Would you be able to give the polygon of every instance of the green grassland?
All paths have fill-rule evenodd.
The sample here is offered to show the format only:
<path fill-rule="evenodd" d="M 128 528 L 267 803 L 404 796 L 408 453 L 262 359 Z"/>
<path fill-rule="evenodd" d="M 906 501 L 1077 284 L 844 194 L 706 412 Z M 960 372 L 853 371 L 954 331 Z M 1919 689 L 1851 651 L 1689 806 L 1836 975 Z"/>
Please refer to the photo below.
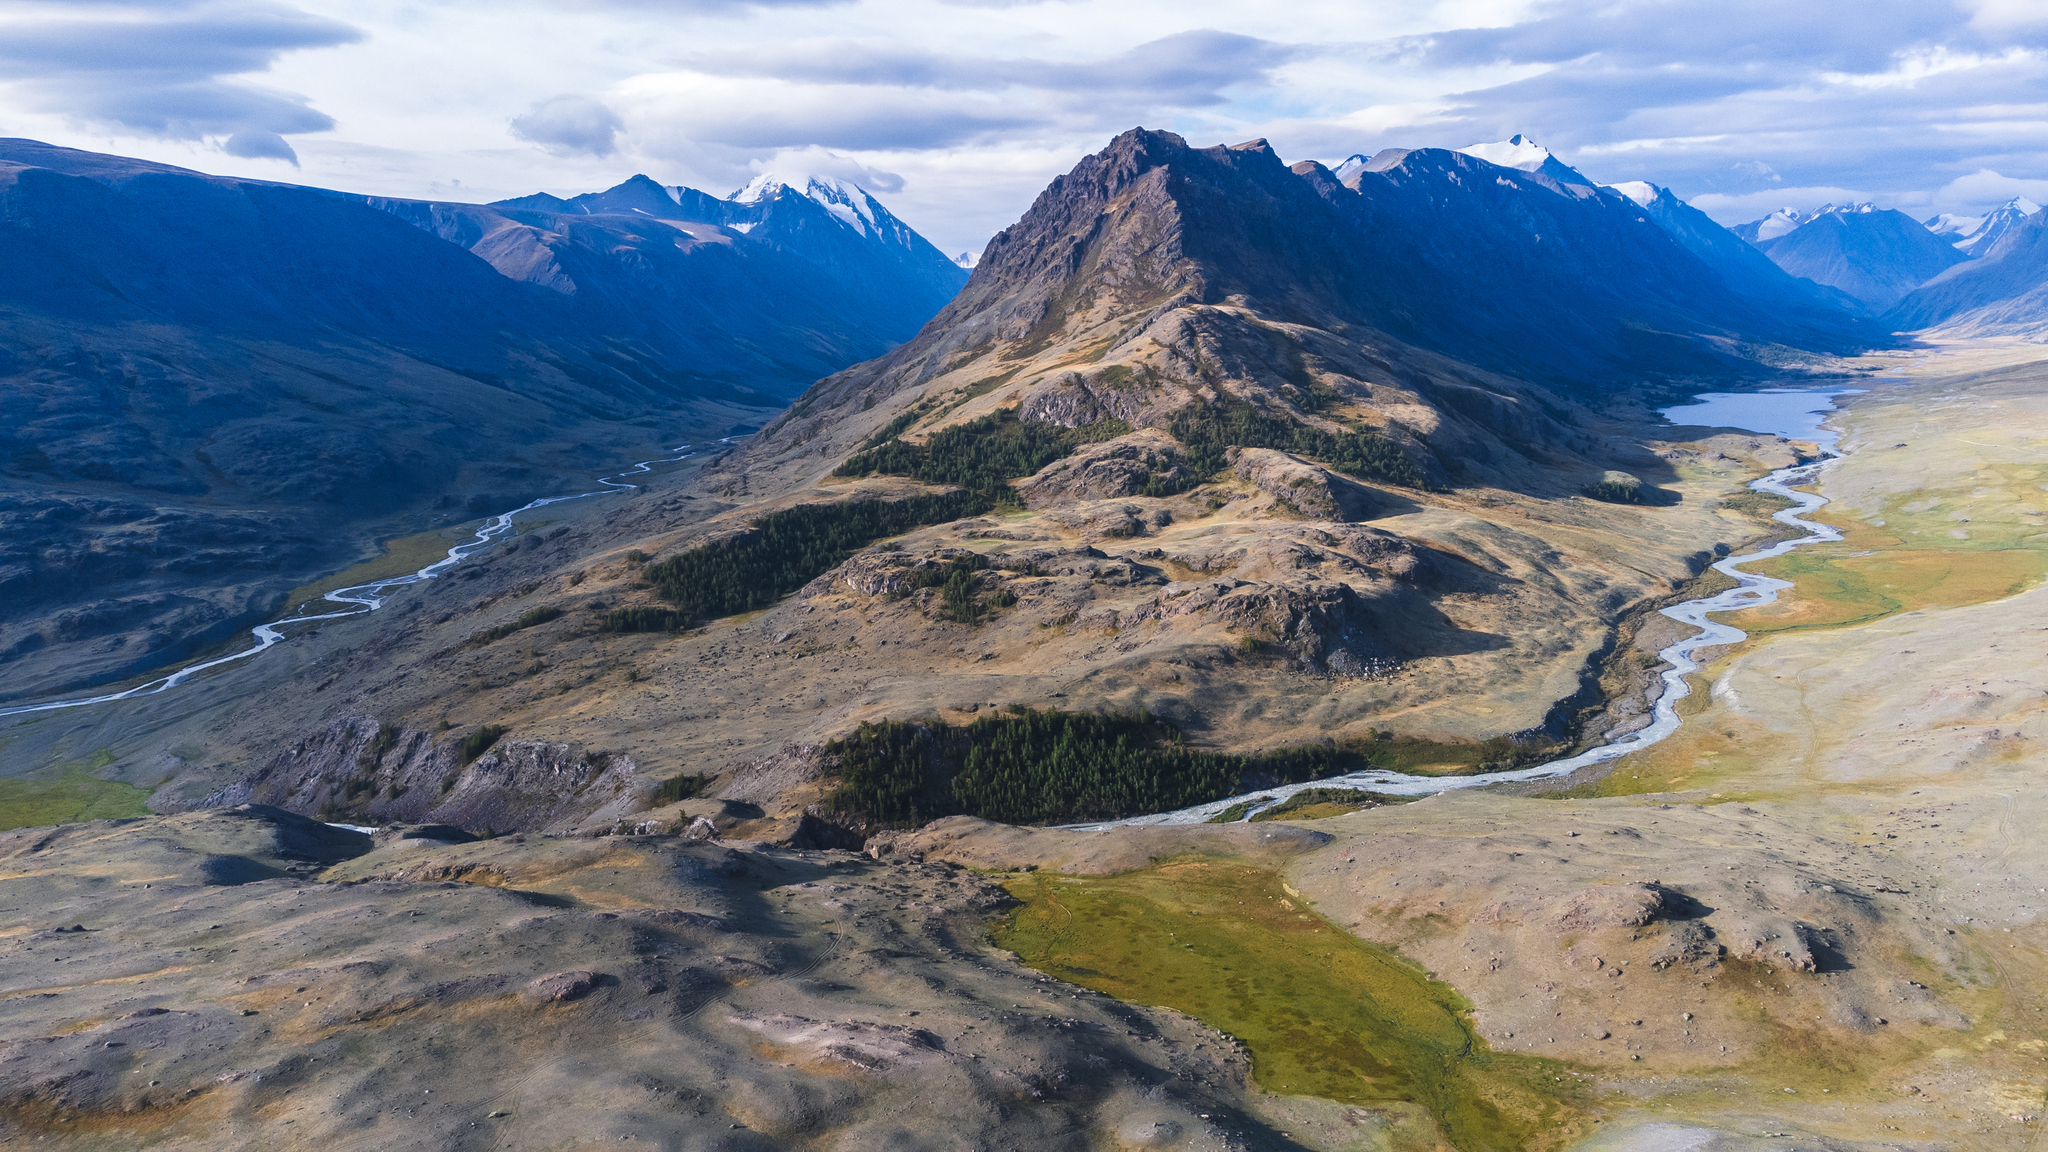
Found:
<path fill-rule="evenodd" d="M 98 819 L 137 817 L 150 814 L 145 802 L 150 792 L 123 782 L 99 779 L 90 773 L 112 762 L 112 756 L 104 753 L 89 762 L 68 762 L 52 770 L 25 777 L 0 778 L 0 830 L 24 827 L 36 827 Z"/>
<path fill-rule="evenodd" d="M 1839 527 L 1846 537 L 1840 542 L 1803 547 L 1777 559 L 1746 566 L 1746 570 L 1793 581 L 1796 587 L 1773 605 L 1728 616 L 1727 621 L 1757 636 L 1804 629 L 1849 626 L 1927 607 L 1957 607 L 2004 598 L 2037 585 L 2048 573 L 2048 519 L 2042 512 L 2037 469 L 1990 466 L 1951 480 L 1968 485 L 1914 490 L 1889 496 L 1871 513 L 1860 517 L 1826 508 L 1811 518 Z"/>
<path fill-rule="evenodd" d="M 1273 872 L 1228 861 L 1182 860 L 1108 878 L 1077 878 L 1035 873 L 1010 879 L 1006 887 L 1023 903 L 997 932 L 997 941 L 1049 975 L 1133 1002 L 1174 1008 L 1241 1040 L 1250 1050 L 1256 1083 L 1275 1094 L 1308 1095 L 1375 1109 L 1403 1122 L 1428 1119 L 1437 1131 L 1414 1147 L 1452 1146 L 1463 1152 L 1546 1148 L 1583 1131 L 1585 1091 L 1568 1064 L 1489 1050 L 1468 1021 L 1469 1004 L 1456 992 L 1389 950 L 1359 940 L 1310 910 Z M 1413 1130 L 1416 1124 L 1396 1122 L 1391 1131 Z"/>

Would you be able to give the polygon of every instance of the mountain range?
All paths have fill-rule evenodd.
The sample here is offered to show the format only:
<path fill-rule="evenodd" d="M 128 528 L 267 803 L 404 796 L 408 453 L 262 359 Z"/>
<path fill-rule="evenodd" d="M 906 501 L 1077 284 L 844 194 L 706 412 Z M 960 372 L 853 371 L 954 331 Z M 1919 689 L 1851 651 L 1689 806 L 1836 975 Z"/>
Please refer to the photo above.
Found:
<path fill-rule="evenodd" d="M 608 467 L 759 424 L 816 376 L 880 353 L 912 335 L 967 275 L 858 188 L 761 180 L 730 201 L 637 178 L 602 194 L 520 207 L 395 200 L 202 173 L 11 139 L 0 143 L 0 604 L 0 698 L 134 675 L 229 635 L 281 604 L 287 589 L 370 551 L 373 538 L 512 507 Z"/>
<path fill-rule="evenodd" d="M 1936 236 L 1950 241 L 1956 249 L 1971 257 L 1981 257 L 2006 234 L 2024 223 L 2028 217 L 2040 211 L 2041 206 L 2023 197 L 2015 197 L 1985 215 L 1972 217 L 1943 213 L 1923 221 L 1923 225 Z"/>
<path fill-rule="evenodd" d="M 1525 137 L 1461 149 L 1393 149 L 1336 164 L 1284 163 L 1263 142 L 1199 150 L 1167 134 L 1138 131 L 1051 185 L 1034 208 L 977 256 L 949 260 L 860 187 L 824 177 L 763 175 L 727 197 L 636 176 L 603 192 L 471 204 L 387 198 L 228 178 L 22 141 L 5 142 L 0 450 L 0 588 L 18 608 L 0 620 L 1 695 L 39 693 L 132 675 L 234 633 L 297 584 L 363 554 L 373 537 L 513 506 L 614 460 L 760 425 L 815 379 L 750 457 L 760 492 L 801 426 L 805 468 L 833 468 L 934 376 L 978 370 L 1031 419 L 1113 418 L 1163 428 L 1216 362 L 1262 389 L 1248 402 L 1315 420 L 1323 372 L 1414 396 L 1368 417 L 1430 484 L 1483 475 L 1512 486 L 1574 489 L 1581 433 L 1554 411 L 1678 392 L 1691 380 L 1757 377 L 1887 342 L 1870 284 L 1900 293 L 1967 255 L 1897 213 L 1834 210 L 1752 226 L 1753 246 L 1652 183 L 1602 187 Z M 1052 346 L 1076 349 L 1047 376 L 1029 368 Z M 1795 276 L 1812 251 L 1835 253 L 1825 271 Z M 921 437 L 933 417 L 921 410 L 901 436 Z"/>
<path fill-rule="evenodd" d="M 2012 334 L 2033 330 L 2048 317 L 2028 295 L 2045 280 L 2028 269 L 2024 258 L 1999 263 L 1999 271 L 1973 272 L 1971 263 L 1991 256 L 2006 238 L 2039 218 L 2040 206 L 2018 197 L 1981 216 L 1936 215 L 1916 224 L 1900 211 L 1879 209 L 1873 204 L 1827 205 L 1805 214 L 1788 207 L 1730 230 L 1789 273 L 1837 291 L 1835 306 L 1874 317 L 1889 330 L 1909 330 L 1947 322 L 1953 314 L 1972 313 L 1961 327 L 1974 332 Z M 1923 286 L 1935 289 L 1925 298 L 1918 293 Z M 1946 287 L 1954 282 L 1968 286 L 1960 290 Z"/>
<path fill-rule="evenodd" d="M 1841 290 L 1874 313 L 1884 311 L 1916 287 L 1970 256 L 1904 213 L 1863 203 L 1841 206 L 1830 204 L 1805 215 L 1786 209 L 1737 228 L 1734 233 L 1753 244 L 1780 267 L 1797 276 Z"/>

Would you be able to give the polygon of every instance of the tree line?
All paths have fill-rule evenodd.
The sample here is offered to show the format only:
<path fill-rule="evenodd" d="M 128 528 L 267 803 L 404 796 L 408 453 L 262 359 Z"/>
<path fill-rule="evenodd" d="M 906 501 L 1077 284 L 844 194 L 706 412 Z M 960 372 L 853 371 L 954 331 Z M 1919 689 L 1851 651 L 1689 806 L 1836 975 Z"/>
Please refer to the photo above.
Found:
<path fill-rule="evenodd" d="M 1014 824 L 1053 824 L 1119 818 L 1178 809 L 1272 785 L 1320 779 L 1376 764 L 1370 746 L 1309 746 L 1248 756 L 1191 749 L 1175 724 L 1143 712 L 1101 714 L 1013 707 L 963 725 L 889 720 L 862 723 L 851 735 L 828 743 L 827 752 L 837 758 L 837 783 L 825 801 L 832 811 L 888 826 L 913 827 L 947 815 L 963 814 Z"/>

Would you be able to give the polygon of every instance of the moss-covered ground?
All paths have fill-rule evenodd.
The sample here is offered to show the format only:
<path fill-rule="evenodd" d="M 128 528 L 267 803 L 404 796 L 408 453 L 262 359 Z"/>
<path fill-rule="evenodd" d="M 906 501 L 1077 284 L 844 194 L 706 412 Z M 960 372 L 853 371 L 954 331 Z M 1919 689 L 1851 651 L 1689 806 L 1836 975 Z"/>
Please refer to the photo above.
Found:
<path fill-rule="evenodd" d="M 1175 1008 L 1246 1044 L 1258 1086 L 1275 1094 L 1308 1095 L 1381 1110 L 1397 1120 L 1391 1132 L 1435 1128 L 1420 1147 L 1448 1145 L 1464 1152 L 1546 1148 L 1584 1130 L 1586 1090 L 1569 1064 L 1491 1050 L 1473 1033 L 1465 999 L 1396 954 L 1355 938 L 1308 908 L 1274 872 L 1234 862 L 1186 859 L 1108 878 L 1081 878 L 1033 873 L 1006 883 L 1022 904 L 997 932 L 998 941 L 1033 967 L 1064 980 L 1134 1002 Z"/>

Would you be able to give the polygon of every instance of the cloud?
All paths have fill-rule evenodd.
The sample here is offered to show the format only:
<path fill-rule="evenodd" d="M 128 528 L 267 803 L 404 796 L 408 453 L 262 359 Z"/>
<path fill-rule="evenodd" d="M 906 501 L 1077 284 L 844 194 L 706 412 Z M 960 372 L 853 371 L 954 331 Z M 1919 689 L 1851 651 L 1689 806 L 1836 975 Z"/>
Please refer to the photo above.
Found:
<path fill-rule="evenodd" d="M 587 95 L 565 94 L 534 104 L 527 114 L 511 119 L 510 131 L 513 136 L 541 146 L 556 154 L 584 153 L 596 157 L 611 156 L 616 150 L 616 135 L 625 127 L 618 114 L 601 101 Z"/>
<path fill-rule="evenodd" d="M 231 78 L 266 70 L 285 52 L 355 43 L 362 35 L 348 25 L 275 4 L 247 3 L 196 7 L 169 3 L 158 8 L 81 6 L 62 15 L 33 15 L 0 23 L 0 74 L 37 109 L 85 122 L 128 129 L 145 135 L 184 140 L 246 132 L 269 136 L 329 130 L 335 121 L 300 97 Z"/>
<path fill-rule="evenodd" d="M 771 49 L 695 56 L 685 62 L 690 71 L 710 76 L 765 78 L 794 83 L 834 84 L 947 91 L 999 92 L 1010 89 L 1069 94 L 1098 100 L 1110 95 L 1137 95 L 1153 107 L 1204 107 L 1224 102 L 1226 88 L 1264 83 L 1270 71 L 1301 54 L 1299 48 L 1205 28 L 1165 36 L 1097 60 L 1076 63 L 1027 58 L 978 56 L 939 52 L 895 40 L 809 40 Z"/>
<path fill-rule="evenodd" d="M 750 166 L 755 173 L 778 173 L 826 176 L 857 184 L 872 192 L 886 194 L 900 192 L 904 186 L 904 178 L 899 174 L 871 167 L 853 158 L 819 147 L 783 149 L 764 159 L 755 161 Z"/>
<path fill-rule="evenodd" d="M 282 136 L 274 132 L 256 130 L 246 131 L 231 134 L 222 145 L 222 150 L 229 155 L 244 158 L 265 158 L 285 160 L 295 167 L 299 166 L 297 153 Z"/>
<path fill-rule="evenodd" d="M 965 96 L 923 89 L 765 80 L 734 82 L 687 74 L 639 77 L 620 88 L 616 100 L 632 110 L 638 145 L 658 155 L 685 152 L 699 145 L 720 145 L 750 150 L 757 155 L 783 149 L 814 147 L 843 151 L 948 148 L 1046 123 L 1043 111 L 986 96 Z"/>
<path fill-rule="evenodd" d="M 2023 197 L 2037 203 L 2048 203 L 2048 179 L 2028 179 L 2008 177 L 1992 169 L 1982 169 L 1953 180 L 1934 193 L 1936 201 L 1945 207 L 1990 208 L 2016 197 Z"/>

